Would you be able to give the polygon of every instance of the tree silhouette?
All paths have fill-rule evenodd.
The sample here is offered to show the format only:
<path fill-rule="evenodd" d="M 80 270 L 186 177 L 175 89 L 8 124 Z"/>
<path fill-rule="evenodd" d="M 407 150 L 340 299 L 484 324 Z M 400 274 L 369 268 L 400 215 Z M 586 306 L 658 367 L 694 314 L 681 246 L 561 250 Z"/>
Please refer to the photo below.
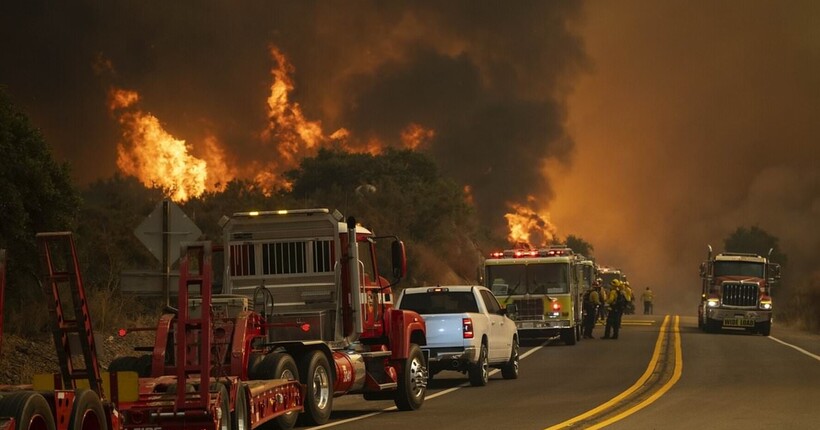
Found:
<path fill-rule="evenodd" d="M 763 256 L 767 256 L 770 249 L 773 249 L 771 256 L 771 261 L 785 266 L 787 262 L 787 255 L 782 252 L 779 247 L 779 239 L 757 226 L 753 226 L 749 228 L 743 227 L 739 227 L 724 240 L 724 249 L 728 252 L 754 253 Z"/>

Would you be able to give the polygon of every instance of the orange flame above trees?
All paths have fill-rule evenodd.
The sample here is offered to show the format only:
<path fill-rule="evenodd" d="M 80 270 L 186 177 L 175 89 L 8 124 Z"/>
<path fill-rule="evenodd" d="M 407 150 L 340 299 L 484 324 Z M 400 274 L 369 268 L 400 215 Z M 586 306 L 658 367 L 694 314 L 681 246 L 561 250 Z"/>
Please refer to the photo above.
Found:
<path fill-rule="evenodd" d="M 505 214 L 509 229 L 508 237 L 507 238 L 510 243 L 515 245 L 523 243 L 538 246 L 543 246 L 549 244 L 556 236 L 557 229 L 548 219 L 548 214 L 541 214 L 531 208 L 531 207 L 515 203 L 510 203 L 511 213 Z M 535 201 L 534 197 L 528 196 L 528 202 L 532 205 Z"/>
<path fill-rule="evenodd" d="M 274 61 L 271 71 L 272 81 L 266 103 L 268 123 L 257 136 L 262 144 L 271 146 L 272 150 L 265 152 L 268 156 L 241 167 L 230 165 L 224 148 L 215 136 L 209 136 L 199 145 L 195 156 L 191 153 L 194 148 L 184 140 L 176 138 L 163 128 L 158 118 L 137 108 L 140 97 L 137 92 L 112 87 L 109 93 L 109 109 L 116 116 L 122 127 L 123 139 L 118 145 L 117 165 L 124 173 L 135 176 L 147 186 L 158 186 L 167 191 L 173 200 L 183 201 L 200 195 L 207 190 L 216 189 L 236 177 L 252 178 L 267 192 L 289 189 L 291 185 L 284 177 L 283 172 L 297 168 L 303 158 L 315 155 L 320 147 L 331 145 L 350 152 L 361 152 L 379 156 L 388 145 L 377 136 L 353 137 L 348 129 L 340 128 L 329 135 L 324 134 L 321 122 L 308 120 L 299 104 L 289 98 L 295 87 L 293 79 L 294 67 L 277 47 L 271 45 L 270 54 Z M 411 122 L 400 133 L 400 146 L 414 150 L 424 148 L 435 136 L 435 131 Z M 99 59 L 96 65 L 99 70 L 114 70 L 109 60 Z"/>
<path fill-rule="evenodd" d="M 117 165 L 125 173 L 136 177 L 147 186 L 157 186 L 167 191 L 174 201 L 183 201 L 202 194 L 205 190 L 207 177 L 206 162 L 189 154 L 189 148 L 185 141 L 177 139 L 164 129 L 157 118 L 134 107 L 139 100 L 137 92 L 114 88 L 109 93 L 109 108 L 118 115 L 118 119 L 123 128 L 123 140 L 117 146 Z"/>

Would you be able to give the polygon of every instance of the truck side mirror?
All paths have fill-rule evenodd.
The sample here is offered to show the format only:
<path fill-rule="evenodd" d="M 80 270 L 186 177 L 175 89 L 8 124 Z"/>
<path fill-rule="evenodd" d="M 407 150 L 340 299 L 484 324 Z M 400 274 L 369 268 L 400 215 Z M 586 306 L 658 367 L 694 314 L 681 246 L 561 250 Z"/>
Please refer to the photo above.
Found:
<path fill-rule="evenodd" d="M 517 305 L 513 303 L 507 304 L 504 310 L 506 315 L 512 315 L 517 314 Z"/>
<path fill-rule="evenodd" d="M 768 268 L 768 281 L 771 283 L 777 282 L 781 277 L 781 265 L 774 263 L 769 263 Z"/>
<path fill-rule="evenodd" d="M 407 272 L 406 257 L 406 250 L 403 242 L 399 240 L 394 240 L 391 245 L 392 271 L 394 279 L 398 280 L 405 277 Z"/>

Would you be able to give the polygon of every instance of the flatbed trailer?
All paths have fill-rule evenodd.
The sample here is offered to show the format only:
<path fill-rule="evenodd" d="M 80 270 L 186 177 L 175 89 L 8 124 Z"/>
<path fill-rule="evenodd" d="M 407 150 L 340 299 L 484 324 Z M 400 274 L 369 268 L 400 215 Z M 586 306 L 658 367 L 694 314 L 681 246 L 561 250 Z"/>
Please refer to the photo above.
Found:
<path fill-rule="evenodd" d="M 149 348 L 152 355 L 140 357 L 120 357 L 108 369 L 137 371 L 143 375 L 139 380 L 139 395 L 136 401 L 119 403 L 124 430 L 245 430 L 261 428 L 292 428 L 298 413 L 302 411 L 305 387 L 296 380 L 295 373 L 278 373 L 275 378 L 249 379 L 247 370 L 253 345 L 266 337 L 263 316 L 243 308 L 230 316 L 216 307 L 212 291 L 212 246 L 210 242 L 191 242 L 181 244 L 180 276 L 177 309 L 161 317 L 156 328 L 155 345 Z"/>

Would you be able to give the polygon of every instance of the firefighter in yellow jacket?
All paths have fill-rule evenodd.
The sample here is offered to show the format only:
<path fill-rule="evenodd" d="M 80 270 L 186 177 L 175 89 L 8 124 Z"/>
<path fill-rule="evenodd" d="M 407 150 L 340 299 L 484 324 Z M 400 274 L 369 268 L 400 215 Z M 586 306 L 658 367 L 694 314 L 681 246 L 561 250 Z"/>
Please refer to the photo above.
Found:
<path fill-rule="evenodd" d="M 603 339 L 618 339 L 622 315 L 626 307 L 630 300 L 622 284 L 619 280 L 615 279 L 610 282 L 611 288 L 605 303 L 609 306 L 609 310 Z"/>

